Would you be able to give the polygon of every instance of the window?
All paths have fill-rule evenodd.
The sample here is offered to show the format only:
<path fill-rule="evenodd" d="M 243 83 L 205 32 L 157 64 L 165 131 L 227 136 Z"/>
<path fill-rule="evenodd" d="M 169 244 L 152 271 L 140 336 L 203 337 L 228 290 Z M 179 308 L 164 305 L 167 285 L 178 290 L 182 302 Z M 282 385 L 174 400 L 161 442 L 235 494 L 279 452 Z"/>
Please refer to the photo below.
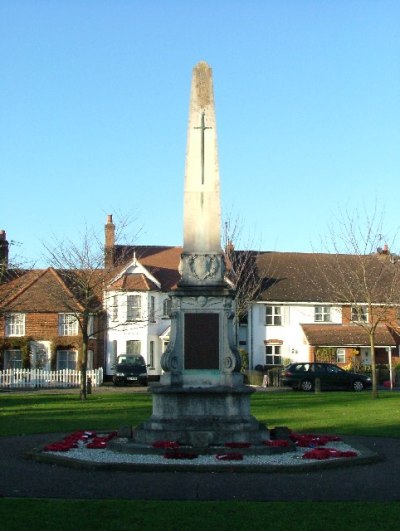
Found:
<path fill-rule="evenodd" d="M 25 314 L 21 313 L 8 313 L 5 318 L 6 323 L 5 336 L 25 336 Z"/>
<path fill-rule="evenodd" d="M 267 345 L 266 348 L 266 364 L 269 365 L 281 365 L 281 346 L 279 345 Z"/>
<path fill-rule="evenodd" d="M 130 340 L 126 341 L 126 354 L 136 355 L 140 355 L 141 353 L 141 341 L 139 340 Z"/>
<path fill-rule="evenodd" d="M 149 348 L 149 357 L 150 367 L 153 368 L 154 368 L 154 341 L 150 341 Z"/>
<path fill-rule="evenodd" d="M 280 306 L 266 306 L 265 324 L 267 325 L 271 325 L 280 326 L 282 323 L 282 310 Z"/>
<path fill-rule="evenodd" d="M 127 298 L 127 321 L 135 321 L 141 319 L 141 296 L 139 295 L 128 295 Z"/>
<path fill-rule="evenodd" d="M 331 308 L 328 306 L 316 306 L 314 309 L 314 321 L 317 322 L 331 322 Z"/>
<path fill-rule="evenodd" d="M 59 314 L 58 327 L 60 336 L 74 336 L 78 335 L 78 320 L 74 314 L 67 313 Z"/>
<path fill-rule="evenodd" d="M 172 300 L 169 298 L 168 298 L 164 300 L 163 305 L 163 317 L 168 318 L 170 317 L 170 314 L 172 306 Z"/>
<path fill-rule="evenodd" d="M 118 319 L 118 296 L 116 295 L 115 294 L 112 298 L 111 311 L 112 309 L 112 319 L 113 321 L 117 321 Z"/>
<path fill-rule="evenodd" d="M 63 370 L 65 369 L 76 370 L 77 366 L 77 352 L 73 350 L 57 350 L 57 370 Z"/>
<path fill-rule="evenodd" d="M 368 311 L 366 306 L 353 306 L 351 309 L 351 320 L 354 322 L 368 322 Z"/>
<path fill-rule="evenodd" d="M 336 351 L 336 362 L 339 363 L 345 363 L 346 361 L 345 353 L 345 349 L 343 348 L 338 348 Z"/>
<path fill-rule="evenodd" d="M 155 298 L 154 296 L 150 296 L 149 311 L 149 318 L 150 322 L 155 322 Z"/>
<path fill-rule="evenodd" d="M 8 350 L 4 351 L 4 369 L 21 369 L 22 367 L 22 354 L 21 350 L 13 349 L 15 350 Z"/>

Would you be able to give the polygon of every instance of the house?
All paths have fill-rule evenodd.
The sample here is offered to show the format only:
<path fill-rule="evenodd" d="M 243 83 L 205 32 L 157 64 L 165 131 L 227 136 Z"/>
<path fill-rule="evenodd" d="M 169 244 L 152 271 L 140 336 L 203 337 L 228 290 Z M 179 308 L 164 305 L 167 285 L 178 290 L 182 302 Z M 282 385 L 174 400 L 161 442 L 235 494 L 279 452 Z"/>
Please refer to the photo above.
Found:
<path fill-rule="evenodd" d="M 250 278 L 252 284 L 247 291 L 246 315 L 241 314 L 237 320 L 237 343 L 248 355 L 250 369 L 279 366 L 290 361 L 329 360 L 345 366 L 355 362 L 369 365 L 372 358 L 367 323 L 376 323 L 374 336 L 377 363 L 399 363 L 400 327 L 399 318 L 400 296 L 397 288 L 400 264 L 385 250 L 362 260 L 358 256 L 308 253 L 235 251 L 230 247 L 229 251 L 238 257 L 243 269 L 254 268 L 249 276 L 239 275 L 240 286 Z M 140 354 L 146 359 L 150 379 L 156 379 L 161 373 L 160 359 L 169 342 L 171 301 L 169 294 L 180 280 L 179 265 L 182 248 L 171 246 L 124 246 L 115 244 L 115 227 L 109 215 L 105 227 L 104 269 L 92 273 L 99 276 L 94 302 L 96 308 L 90 320 L 89 366 L 105 368 L 105 377 L 111 377 L 117 356 L 126 353 Z M 0 232 L 0 342 L 0 368 L 28 366 L 59 368 L 80 367 L 82 336 L 76 317 L 84 308 L 79 287 L 79 276 L 85 272 L 51 269 L 26 271 L 8 268 L 8 246 L 4 231 Z M 372 288 L 366 293 L 360 281 L 364 274 Z M 235 268 L 233 254 L 227 262 L 228 268 Z M 228 270 L 228 279 L 234 280 Z M 343 283 L 343 278 L 351 281 Z"/>
<path fill-rule="evenodd" d="M 71 281 L 71 272 L 58 271 L 52 268 L 40 270 L 16 270 L 8 269 L 3 271 L 0 287 L 0 369 L 17 368 L 34 368 L 51 370 L 76 369 L 80 366 L 82 351 L 82 334 L 76 317 L 83 309 L 81 303 L 68 285 Z M 94 368 L 103 366 L 104 334 L 93 334 L 89 342 L 88 368 Z M 104 317 L 92 317 L 88 320 L 91 331 L 98 328 L 98 320 Z"/>
<path fill-rule="evenodd" d="M 388 256 L 367 256 L 360 264 L 361 258 L 351 255 L 270 252 L 259 254 L 257 258 L 257 270 L 262 281 L 259 296 L 249 306 L 247 329 L 247 345 L 251 367 L 263 366 L 271 367 L 293 361 L 331 361 L 344 365 L 357 361 L 364 364 L 371 364 L 370 339 L 364 323 L 377 322 L 375 333 L 376 363 L 388 363 L 389 352 L 394 363 L 399 363 L 399 320 L 398 309 L 400 298 L 397 289 L 399 277 L 399 264 L 391 262 Z M 360 281 L 362 268 L 370 275 L 372 289 L 366 290 Z M 374 300 L 365 300 L 367 291 Z"/>
<path fill-rule="evenodd" d="M 160 359 L 169 342 L 171 300 L 167 294 L 175 288 L 180 278 L 179 269 L 180 256 L 182 251 L 181 247 L 155 246 L 127 246 L 115 245 L 115 230 L 111 216 L 108 216 L 105 232 L 105 260 L 107 267 L 113 268 L 103 296 L 103 300 L 107 322 L 107 333 L 105 353 L 105 376 L 111 376 L 118 355 L 128 353 L 142 355 L 147 362 L 149 379 L 156 378 L 161 374 Z"/>

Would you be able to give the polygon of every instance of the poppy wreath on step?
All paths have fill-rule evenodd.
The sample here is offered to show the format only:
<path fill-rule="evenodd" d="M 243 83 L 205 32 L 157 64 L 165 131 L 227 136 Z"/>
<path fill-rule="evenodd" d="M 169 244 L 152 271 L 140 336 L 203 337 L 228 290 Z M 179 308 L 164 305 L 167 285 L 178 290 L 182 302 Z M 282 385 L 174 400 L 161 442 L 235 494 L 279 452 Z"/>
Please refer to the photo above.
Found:
<path fill-rule="evenodd" d="M 328 448 L 316 448 L 312 450 L 305 452 L 302 458 L 305 459 L 313 459 L 320 460 L 332 458 L 352 457 L 356 457 L 358 455 L 357 452 L 351 451 L 342 451 L 332 448 Z"/>
<path fill-rule="evenodd" d="M 328 442 L 339 441 L 343 440 L 339 436 L 333 435 L 328 435 L 306 434 L 302 434 L 292 433 L 289 438 L 299 447 L 308 447 L 325 446 Z"/>
<path fill-rule="evenodd" d="M 99 436 L 93 431 L 76 431 L 57 442 L 45 446 L 43 450 L 45 451 L 60 452 L 66 452 L 74 448 L 79 448 L 84 446 L 90 449 L 102 449 L 106 448 L 109 441 L 117 435 L 117 432 L 111 432 L 105 435 Z"/>

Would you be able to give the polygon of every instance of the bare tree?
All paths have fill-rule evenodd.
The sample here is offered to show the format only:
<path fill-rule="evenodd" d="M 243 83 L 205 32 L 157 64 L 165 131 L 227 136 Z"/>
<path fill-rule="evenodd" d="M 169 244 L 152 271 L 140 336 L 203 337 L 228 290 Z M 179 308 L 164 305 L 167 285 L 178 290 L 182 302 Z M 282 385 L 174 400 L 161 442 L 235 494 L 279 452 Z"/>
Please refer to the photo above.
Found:
<path fill-rule="evenodd" d="M 83 400 L 87 398 L 87 379 L 88 349 L 90 337 L 99 337 L 107 330 L 108 325 L 104 310 L 105 287 L 124 257 L 114 257 L 110 260 L 107 252 L 112 253 L 114 245 L 108 249 L 104 247 L 103 241 L 95 231 L 86 227 L 77 241 L 54 238 L 53 245 L 43 244 L 52 266 L 68 288 L 62 291 L 58 290 L 55 294 L 59 304 L 67 309 L 75 318 L 78 324 L 82 340 L 82 350 L 80 362 L 81 379 L 80 392 L 80 398 Z M 123 237 L 132 223 L 132 219 L 122 218 L 119 223 L 114 243 Z"/>
<path fill-rule="evenodd" d="M 257 263 L 257 258 L 260 254 L 259 251 L 251 250 L 252 245 L 247 244 L 244 248 L 246 250 L 241 250 L 243 225 L 238 218 L 235 220 L 229 219 L 224 223 L 223 240 L 223 249 L 226 266 L 226 278 L 232 285 L 235 291 L 236 315 L 239 322 L 246 318 L 249 306 L 257 297 L 263 284 L 263 274 L 259 270 Z"/>
<path fill-rule="evenodd" d="M 328 247 L 331 251 L 328 260 L 326 255 L 316 255 L 320 276 L 329 288 L 331 301 L 349 308 L 351 321 L 367 332 L 371 356 L 372 386 L 372 397 L 377 398 L 376 339 L 380 324 L 393 327 L 396 316 L 394 310 L 400 303 L 400 264 L 397 259 L 390 251 L 387 243 L 381 247 L 382 241 L 386 241 L 383 231 L 383 217 L 375 207 L 370 213 L 348 212 L 341 212 L 339 218 L 329 227 L 328 240 Z"/>

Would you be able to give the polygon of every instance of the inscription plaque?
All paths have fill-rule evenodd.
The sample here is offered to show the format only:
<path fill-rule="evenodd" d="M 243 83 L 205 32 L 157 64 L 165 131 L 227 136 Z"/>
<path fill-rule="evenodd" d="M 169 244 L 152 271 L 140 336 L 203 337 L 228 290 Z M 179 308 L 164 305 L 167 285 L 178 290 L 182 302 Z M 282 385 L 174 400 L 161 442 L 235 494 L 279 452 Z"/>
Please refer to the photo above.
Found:
<path fill-rule="evenodd" d="M 184 344 L 184 365 L 185 369 L 219 369 L 219 315 L 215 313 L 185 313 Z"/>

